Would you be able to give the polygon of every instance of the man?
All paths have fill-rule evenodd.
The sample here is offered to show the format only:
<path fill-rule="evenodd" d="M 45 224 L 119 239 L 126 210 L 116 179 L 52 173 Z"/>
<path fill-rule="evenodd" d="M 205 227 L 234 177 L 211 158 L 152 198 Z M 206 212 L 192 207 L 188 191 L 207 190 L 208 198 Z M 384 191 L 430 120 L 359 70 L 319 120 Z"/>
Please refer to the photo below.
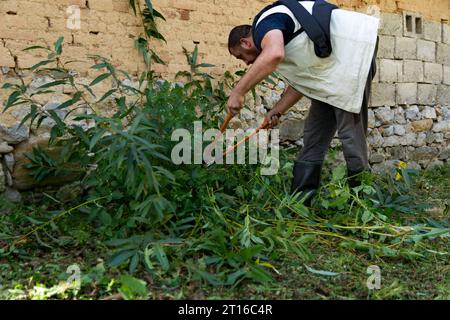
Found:
<path fill-rule="evenodd" d="M 375 63 L 378 25 L 378 19 L 359 13 L 333 8 L 329 22 L 329 35 L 332 48 L 331 54 L 325 58 L 317 56 L 315 44 L 303 30 L 302 23 L 289 8 L 277 1 L 263 9 L 256 17 L 252 26 L 246 25 L 235 27 L 230 33 L 228 45 L 230 53 L 237 58 L 252 66 L 231 92 L 227 105 L 230 112 L 235 115 L 243 108 L 245 94 L 274 71 L 289 84 L 281 98 L 266 116 L 272 128 L 279 123 L 279 117 L 305 95 L 313 101 L 305 123 L 304 144 L 294 165 L 292 191 L 308 194 L 304 203 L 310 207 L 312 197 L 320 186 L 320 173 L 325 156 L 336 130 L 342 143 L 344 156 L 346 160 L 350 186 L 355 188 L 359 183 L 357 177 L 363 171 L 369 169 L 367 144 L 366 140 L 367 130 L 368 106 L 372 80 L 376 71 Z M 314 0 L 298 2 L 313 16 L 317 14 Z M 322 5 L 332 5 L 320 0 Z"/>

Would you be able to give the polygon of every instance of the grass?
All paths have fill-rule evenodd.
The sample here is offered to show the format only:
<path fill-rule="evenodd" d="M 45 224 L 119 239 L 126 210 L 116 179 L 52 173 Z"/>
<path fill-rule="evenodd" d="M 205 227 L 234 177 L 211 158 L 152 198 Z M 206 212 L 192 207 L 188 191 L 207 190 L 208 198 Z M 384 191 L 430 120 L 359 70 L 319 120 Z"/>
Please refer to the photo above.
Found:
<path fill-rule="evenodd" d="M 287 256 L 283 259 L 278 260 L 274 266 L 278 272 L 274 274 L 276 281 L 264 284 L 259 284 L 243 281 L 233 287 L 212 286 L 197 281 L 183 282 L 183 274 L 174 274 L 167 277 L 162 281 L 156 281 L 148 273 L 138 272 L 135 277 L 144 281 L 148 291 L 146 298 L 155 299 L 450 299 L 450 275 L 448 254 L 443 256 L 437 252 L 448 252 L 448 238 L 437 238 L 428 242 L 428 252 L 425 257 L 413 260 L 405 258 L 372 258 L 370 254 L 352 249 L 338 247 L 331 241 L 325 246 L 321 243 L 308 243 L 311 253 L 309 258 L 301 260 L 294 256 Z M 63 247 L 48 247 L 37 238 L 21 247 L 17 254 L 0 258 L 0 298 L 9 299 L 42 299 L 49 298 L 72 299 L 114 299 L 123 297 L 124 283 L 121 278 L 125 271 L 119 268 L 106 268 L 104 260 L 111 252 L 100 237 L 93 236 L 89 225 L 82 229 L 71 230 L 69 225 L 66 231 L 76 242 L 67 249 Z M 433 206 L 425 212 L 405 217 L 399 216 L 398 220 L 418 223 L 432 219 L 436 221 L 448 221 L 449 213 L 450 165 L 435 169 L 422 171 L 415 181 L 414 187 L 411 192 L 418 203 L 428 203 Z M 30 221 L 27 217 L 29 213 L 47 215 L 52 209 L 51 192 L 46 193 L 34 192 L 25 195 L 26 203 L 17 205 L 9 203 L 5 199 L 0 200 L 0 248 L 7 244 L 7 239 L 2 238 L 2 234 L 16 234 L 22 230 L 29 230 Z M 366 268 L 373 265 L 379 266 L 381 270 L 381 288 L 377 290 L 369 290 L 366 285 L 369 275 Z M 80 267 L 81 274 L 81 289 L 68 289 L 63 285 L 71 274 L 67 267 L 76 264 Z M 64 236 L 57 240 L 64 241 Z"/>

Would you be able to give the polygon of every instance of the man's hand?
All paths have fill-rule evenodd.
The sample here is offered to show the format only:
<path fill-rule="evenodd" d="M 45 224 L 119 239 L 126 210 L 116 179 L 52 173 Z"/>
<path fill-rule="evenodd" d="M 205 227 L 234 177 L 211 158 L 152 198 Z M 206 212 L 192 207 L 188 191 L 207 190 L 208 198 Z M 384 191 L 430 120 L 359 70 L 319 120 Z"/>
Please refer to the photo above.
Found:
<path fill-rule="evenodd" d="M 274 108 L 267 113 L 265 117 L 266 121 L 269 123 L 269 128 L 272 128 L 278 125 L 280 120 L 281 114 Z"/>
<path fill-rule="evenodd" d="M 286 89 L 281 98 L 269 112 L 267 113 L 265 118 L 268 122 L 270 128 L 277 126 L 279 124 L 282 113 L 283 114 L 303 97 L 303 95 L 290 86 Z"/>
<path fill-rule="evenodd" d="M 229 112 L 231 112 L 233 116 L 237 115 L 243 107 L 244 103 L 244 96 L 241 95 L 233 91 L 230 96 L 227 103 L 227 107 Z"/>

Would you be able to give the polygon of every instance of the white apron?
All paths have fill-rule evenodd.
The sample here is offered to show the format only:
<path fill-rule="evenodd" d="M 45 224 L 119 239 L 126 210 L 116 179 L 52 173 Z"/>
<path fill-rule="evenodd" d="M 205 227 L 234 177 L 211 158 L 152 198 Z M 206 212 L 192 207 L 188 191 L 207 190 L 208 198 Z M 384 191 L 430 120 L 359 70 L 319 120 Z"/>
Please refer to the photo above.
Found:
<path fill-rule="evenodd" d="M 364 91 L 376 44 L 379 24 L 379 19 L 360 13 L 339 9 L 332 10 L 330 29 L 333 53 L 327 58 L 320 58 L 315 55 L 314 44 L 304 32 L 292 39 L 285 47 L 285 59 L 278 67 L 276 72 L 295 89 L 311 99 L 315 99 L 329 104 L 335 107 L 354 113 L 359 113 L 362 105 Z M 286 13 L 292 18 L 295 24 L 295 31 L 299 30 L 301 26 L 291 11 L 285 5 L 280 5 L 269 10 L 260 17 L 256 25 L 269 15 L 276 13 Z M 299 1 L 311 14 L 314 1 Z"/>

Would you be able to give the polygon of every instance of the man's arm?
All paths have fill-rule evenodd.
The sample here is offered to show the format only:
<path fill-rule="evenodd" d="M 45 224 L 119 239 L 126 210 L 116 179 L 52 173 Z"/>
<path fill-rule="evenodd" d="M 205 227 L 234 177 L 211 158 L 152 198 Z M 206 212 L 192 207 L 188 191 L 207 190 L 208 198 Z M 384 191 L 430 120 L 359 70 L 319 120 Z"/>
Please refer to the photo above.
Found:
<path fill-rule="evenodd" d="M 280 115 L 284 113 L 301 99 L 303 95 L 292 87 L 289 86 L 283 94 L 281 98 L 272 109 L 267 113 L 266 118 L 269 123 L 271 127 L 278 125 Z"/>
<path fill-rule="evenodd" d="M 229 110 L 235 115 L 242 109 L 245 94 L 251 90 L 257 84 L 262 81 L 274 71 L 275 71 L 279 63 L 283 62 L 284 56 L 284 41 L 282 31 L 278 30 L 270 30 L 264 37 L 261 44 L 262 51 L 252 66 L 239 82 L 234 88 L 231 93 L 227 105 Z"/>

